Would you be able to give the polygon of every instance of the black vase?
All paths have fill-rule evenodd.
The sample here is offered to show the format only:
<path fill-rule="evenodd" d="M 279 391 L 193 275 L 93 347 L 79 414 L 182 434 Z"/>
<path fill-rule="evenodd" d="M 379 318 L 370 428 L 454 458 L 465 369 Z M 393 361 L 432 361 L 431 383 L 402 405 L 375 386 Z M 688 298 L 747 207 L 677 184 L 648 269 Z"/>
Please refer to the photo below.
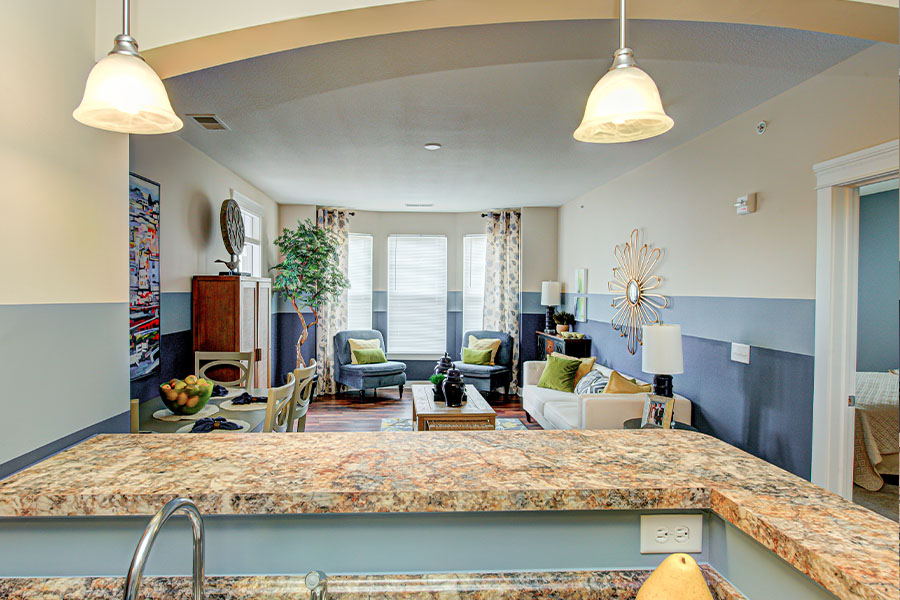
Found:
<path fill-rule="evenodd" d="M 438 360 L 435 367 L 433 371 L 434 374 L 442 374 L 446 375 L 449 370 L 453 368 L 453 363 L 451 358 L 446 351 L 442 358 Z"/>
<path fill-rule="evenodd" d="M 463 379 L 459 370 L 452 367 L 447 374 L 447 378 L 443 383 L 443 391 L 445 402 L 448 407 L 457 407 L 461 406 L 465 398 L 465 389 Z"/>

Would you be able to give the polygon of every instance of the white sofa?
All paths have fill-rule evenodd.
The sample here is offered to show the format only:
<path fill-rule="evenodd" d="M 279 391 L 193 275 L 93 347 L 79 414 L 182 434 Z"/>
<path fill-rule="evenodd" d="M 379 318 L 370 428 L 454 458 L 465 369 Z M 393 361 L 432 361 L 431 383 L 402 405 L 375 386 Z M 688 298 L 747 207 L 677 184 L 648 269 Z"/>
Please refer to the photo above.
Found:
<path fill-rule="evenodd" d="M 622 429 L 625 420 L 642 416 L 646 395 L 642 394 L 587 394 L 581 395 L 544 388 L 539 388 L 537 384 L 545 366 L 546 361 L 526 361 L 523 366 L 523 384 L 522 389 L 523 407 L 527 414 L 536 421 L 545 429 Z M 675 420 L 686 423 L 691 423 L 691 401 L 675 393 Z M 612 370 L 602 365 L 595 364 L 593 368 L 602 372 L 608 377 Z M 635 378 L 640 383 L 646 383 L 639 379 Z"/>

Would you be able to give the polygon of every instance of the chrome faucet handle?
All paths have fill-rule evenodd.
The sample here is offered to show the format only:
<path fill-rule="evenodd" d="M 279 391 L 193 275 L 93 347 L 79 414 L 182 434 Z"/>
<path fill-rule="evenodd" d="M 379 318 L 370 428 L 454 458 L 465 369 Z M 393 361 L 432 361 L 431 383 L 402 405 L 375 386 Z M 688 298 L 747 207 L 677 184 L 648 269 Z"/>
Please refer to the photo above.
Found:
<path fill-rule="evenodd" d="M 306 574 L 305 579 L 305 585 L 310 591 L 310 600 L 328 600 L 327 585 L 327 576 L 323 571 L 315 570 Z"/>
<path fill-rule="evenodd" d="M 177 498 L 168 502 L 156 513 L 147 526 L 139 542 L 134 555 L 125 581 L 124 600 L 136 600 L 142 577 L 142 572 L 152 546 L 160 530 L 169 518 L 179 511 L 185 512 L 191 522 L 193 537 L 193 600 L 203 600 L 204 560 L 204 528 L 202 518 L 196 506 L 189 498 Z"/>

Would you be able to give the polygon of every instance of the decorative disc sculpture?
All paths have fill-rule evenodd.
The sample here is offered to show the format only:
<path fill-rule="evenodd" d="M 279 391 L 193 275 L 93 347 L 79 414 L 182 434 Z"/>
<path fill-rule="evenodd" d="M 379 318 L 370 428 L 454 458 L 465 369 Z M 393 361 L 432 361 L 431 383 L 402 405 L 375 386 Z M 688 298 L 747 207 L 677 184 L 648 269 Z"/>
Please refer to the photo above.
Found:
<path fill-rule="evenodd" d="M 627 338 L 627 349 L 631 354 L 635 354 L 637 347 L 642 344 L 642 325 L 659 323 L 658 310 L 668 306 L 667 298 L 659 294 L 647 293 L 661 286 L 661 278 L 657 275 L 651 275 L 661 255 L 661 250 L 657 248 L 650 249 L 647 244 L 640 245 L 638 229 L 633 229 L 630 240 L 622 246 L 616 245 L 615 256 L 619 266 L 613 268 L 614 280 L 608 283 L 608 290 L 616 295 L 611 305 L 616 311 L 611 321 L 612 327 L 620 332 L 621 336 Z"/>
<path fill-rule="evenodd" d="M 222 202 L 220 213 L 220 223 L 223 240 L 226 249 L 230 255 L 230 261 L 224 261 L 219 259 L 215 261 L 226 265 L 230 271 L 219 275 L 243 275 L 237 271 L 239 264 L 238 259 L 243 250 L 245 242 L 245 228 L 242 213 L 238 204 L 234 199 L 228 199 Z"/>

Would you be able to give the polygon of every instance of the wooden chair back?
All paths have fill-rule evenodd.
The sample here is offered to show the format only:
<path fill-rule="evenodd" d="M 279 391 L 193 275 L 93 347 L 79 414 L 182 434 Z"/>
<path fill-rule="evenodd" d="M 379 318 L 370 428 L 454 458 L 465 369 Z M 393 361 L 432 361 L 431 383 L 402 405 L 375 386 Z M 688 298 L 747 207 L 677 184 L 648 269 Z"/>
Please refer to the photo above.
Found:
<path fill-rule="evenodd" d="M 263 433 L 276 432 L 291 432 L 294 400 L 295 379 L 293 373 L 289 373 L 287 377 L 287 384 L 283 386 L 269 389 L 263 428 Z"/>
<path fill-rule="evenodd" d="M 139 425 L 140 421 L 139 412 L 139 399 L 135 398 L 130 400 L 130 433 L 134 434 L 139 432 Z"/>
<path fill-rule="evenodd" d="M 305 431 L 306 417 L 311 398 L 314 388 L 314 379 L 316 374 L 317 364 L 313 359 L 308 367 L 297 369 L 294 372 L 296 383 L 294 393 L 293 411 L 294 411 L 291 421 L 297 420 L 297 426 L 296 431 L 301 432 Z"/>
<path fill-rule="evenodd" d="M 254 352 L 226 352 L 196 351 L 194 358 L 194 374 L 211 382 L 222 386 L 247 388 L 251 387 L 252 374 L 254 370 Z M 237 379 L 226 381 L 215 378 L 221 376 L 222 371 L 229 372 L 235 372 L 240 375 Z M 208 374 L 209 369 L 213 369 L 214 377 Z"/>

